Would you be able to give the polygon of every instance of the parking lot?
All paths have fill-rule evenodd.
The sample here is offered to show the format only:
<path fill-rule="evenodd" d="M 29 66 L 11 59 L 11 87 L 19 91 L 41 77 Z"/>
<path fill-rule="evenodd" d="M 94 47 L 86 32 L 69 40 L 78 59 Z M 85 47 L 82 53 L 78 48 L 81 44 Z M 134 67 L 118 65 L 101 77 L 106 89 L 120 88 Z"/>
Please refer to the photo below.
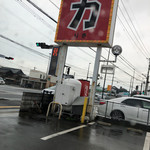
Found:
<path fill-rule="evenodd" d="M 140 131 L 132 130 L 128 130 L 128 127 L 125 127 L 117 125 L 109 125 L 111 124 L 105 125 L 100 123 L 99 121 L 86 124 L 80 124 L 80 122 L 72 121 L 73 120 L 63 119 L 59 120 L 55 117 L 50 117 L 46 123 L 44 116 L 38 116 L 34 118 L 30 119 L 27 117 L 22 118 L 18 116 L 19 110 L 15 109 L 1 109 L 0 118 L 0 129 L 1 127 L 0 134 L 0 150 L 8 150 L 12 149 L 17 150 L 30 150 L 28 149 L 37 150 L 44 150 L 51 149 L 60 150 L 58 149 L 74 150 L 78 149 L 80 150 L 84 149 L 89 150 L 93 149 L 94 150 L 121 150 L 119 149 L 126 150 L 149 150 L 149 141 L 148 137 L 146 138 L 146 132 L 138 130 Z M 145 143 L 145 138 L 147 139 Z"/>

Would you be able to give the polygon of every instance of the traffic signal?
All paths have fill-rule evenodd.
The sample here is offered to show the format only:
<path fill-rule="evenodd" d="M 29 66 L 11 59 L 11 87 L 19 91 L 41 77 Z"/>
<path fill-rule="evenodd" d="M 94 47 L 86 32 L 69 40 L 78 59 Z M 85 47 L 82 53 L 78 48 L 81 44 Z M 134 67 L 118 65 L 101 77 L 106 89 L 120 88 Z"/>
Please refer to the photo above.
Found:
<path fill-rule="evenodd" d="M 46 43 L 41 43 L 40 42 L 36 43 L 37 48 L 38 47 L 41 47 L 43 49 L 49 49 L 53 47 L 54 46 L 49 45 L 51 46 L 44 44 Z"/>
<path fill-rule="evenodd" d="M 37 48 L 38 47 L 45 46 L 45 43 L 36 43 Z"/>
<path fill-rule="evenodd" d="M 5 57 L 5 59 L 14 60 L 14 58 L 10 57 Z"/>

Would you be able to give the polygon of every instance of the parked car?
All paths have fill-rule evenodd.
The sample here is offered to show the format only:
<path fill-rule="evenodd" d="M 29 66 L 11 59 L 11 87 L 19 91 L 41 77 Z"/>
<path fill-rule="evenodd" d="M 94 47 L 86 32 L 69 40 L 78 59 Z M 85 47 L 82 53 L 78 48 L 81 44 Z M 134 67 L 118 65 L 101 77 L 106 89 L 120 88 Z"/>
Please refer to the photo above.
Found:
<path fill-rule="evenodd" d="M 43 89 L 42 92 L 43 94 L 43 92 L 49 94 L 53 94 L 54 96 L 55 92 L 56 86 L 51 86 L 51 87 Z"/>
<path fill-rule="evenodd" d="M 133 97 L 139 98 L 143 98 L 149 100 L 150 100 L 150 96 L 146 95 L 134 95 Z"/>
<path fill-rule="evenodd" d="M 114 120 L 122 120 L 131 121 L 132 123 L 136 123 L 143 124 L 147 125 L 147 122 L 150 126 L 149 111 L 150 113 L 150 101 L 145 99 L 132 97 L 120 97 L 122 98 L 117 98 L 105 101 L 106 102 L 100 102 L 100 105 L 98 107 L 98 116 L 101 116 L 113 119 Z"/>
<path fill-rule="evenodd" d="M 0 84 L 5 84 L 5 82 L 1 76 L 0 79 Z"/>

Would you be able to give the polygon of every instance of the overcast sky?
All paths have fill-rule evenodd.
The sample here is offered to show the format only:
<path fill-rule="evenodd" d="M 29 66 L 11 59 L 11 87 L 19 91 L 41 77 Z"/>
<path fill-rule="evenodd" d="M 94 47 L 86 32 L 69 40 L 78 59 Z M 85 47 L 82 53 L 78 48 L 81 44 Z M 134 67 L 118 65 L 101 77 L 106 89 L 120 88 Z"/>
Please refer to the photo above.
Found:
<path fill-rule="evenodd" d="M 49 53 L 51 53 L 51 50 L 44 50 L 36 47 L 35 43 L 39 41 L 44 42 L 48 44 L 54 44 L 54 39 L 56 27 L 56 23 L 55 23 L 40 12 L 25 0 L 0 0 L 0 34 L 17 42 L 33 49 L 39 52 L 44 54 L 44 56 L 41 56 L 11 42 L 0 37 L 0 54 L 14 57 L 13 61 L 0 58 L 0 65 L 3 66 L 17 68 L 22 69 L 25 74 L 29 75 L 29 71 L 35 67 L 38 70 L 45 72 L 47 71 L 48 59 Z M 135 67 L 135 77 L 140 80 L 146 80 L 142 74 L 147 74 L 148 64 L 148 60 L 145 58 L 149 58 L 150 50 L 150 10 L 149 8 L 150 4 L 150 0 L 120 0 L 116 24 L 114 39 L 114 45 L 120 45 L 123 49 L 122 56 L 130 63 Z M 85 79 L 87 74 L 88 65 L 91 63 L 90 68 L 90 76 L 92 76 L 93 69 L 94 63 L 95 53 L 88 48 L 69 47 L 67 57 L 66 63 L 71 66 L 71 74 L 75 74 L 77 78 L 81 78 Z M 122 86 L 128 89 L 130 84 L 131 75 L 133 75 L 133 69 L 120 58 L 118 58 L 116 65 L 123 70 L 121 70 L 116 68 L 115 79 L 114 85 L 118 87 Z M 61 0 L 31 0 L 53 18 L 57 20 L 58 17 L 60 4 Z M 108 49 L 103 49 L 102 56 L 107 57 L 108 53 Z M 111 83 L 112 75 L 109 75 L 106 85 Z M 141 81 L 135 80 L 134 86 L 141 84 Z M 103 85 L 103 78 L 98 81 Z M 111 54 L 110 59 L 114 61 L 114 57 Z"/>

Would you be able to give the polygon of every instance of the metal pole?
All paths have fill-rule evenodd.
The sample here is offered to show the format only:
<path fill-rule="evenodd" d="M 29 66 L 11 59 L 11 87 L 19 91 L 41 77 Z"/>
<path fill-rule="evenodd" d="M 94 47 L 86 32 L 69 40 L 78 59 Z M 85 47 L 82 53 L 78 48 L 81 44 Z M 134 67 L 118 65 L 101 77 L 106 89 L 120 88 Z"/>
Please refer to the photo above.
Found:
<path fill-rule="evenodd" d="M 149 76 L 150 64 L 150 57 L 149 59 L 149 63 L 147 75 L 146 82 L 144 95 L 147 95 L 148 86 L 149 80 Z"/>
<path fill-rule="evenodd" d="M 92 83 L 90 94 L 90 96 L 88 108 L 88 113 L 90 113 L 90 120 L 91 120 L 95 119 L 93 117 L 93 110 L 94 106 L 93 108 L 94 104 L 95 96 L 95 91 L 97 82 L 97 78 L 98 74 L 100 61 L 99 61 L 101 56 L 102 48 L 101 46 L 98 46 L 97 49 L 95 61 L 93 74 Z"/>
<path fill-rule="evenodd" d="M 92 63 L 89 63 L 88 67 L 87 76 L 87 81 L 88 79 L 89 72 L 90 64 Z"/>
<path fill-rule="evenodd" d="M 103 98 L 105 87 L 106 80 L 107 72 L 107 68 L 106 70 L 104 78 L 104 81 L 102 91 L 102 100 Z M 107 66 L 108 64 L 108 63 L 110 55 L 110 48 L 108 53 Z"/>
<path fill-rule="evenodd" d="M 46 75 L 48 79 L 48 75 L 50 67 L 51 57 L 51 53 L 48 54 L 50 54 L 49 57 L 47 69 Z"/>
<path fill-rule="evenodd" d="M 132 81 L 132 77 L 131 75 L 130 83 L 129 92 L 131 96 L 131 85 Z"/>
<path fill-rule="evenodd" d="M 141 94 L 142 94 L 143 89 L 142 91 L 143 83 L 142 81 L 141 86 L 141 90 L 140 88 Z"/>
<path fill-rule="evenodd" d="M 112 88 L 114 80 L 115 70 L 114 68 L 114 70 L 112 80 L 111 86 L 111 90 L 110 95 L 112 92 Z M 115 94 L 116 96 L 116 93 Z"/>
<path fill-rule="evenodd" d="M 134 68 L 133 77 L 131 89 L 131 93 L 132 93 L 134 84 L 134 80 L 135 74 L 135 70 Z"/>
<path fill-rule="evenodd" d="M 113 85 L 115 72 L 115 68 L 114 70 L 112 79 L 111 88 Z"/>

